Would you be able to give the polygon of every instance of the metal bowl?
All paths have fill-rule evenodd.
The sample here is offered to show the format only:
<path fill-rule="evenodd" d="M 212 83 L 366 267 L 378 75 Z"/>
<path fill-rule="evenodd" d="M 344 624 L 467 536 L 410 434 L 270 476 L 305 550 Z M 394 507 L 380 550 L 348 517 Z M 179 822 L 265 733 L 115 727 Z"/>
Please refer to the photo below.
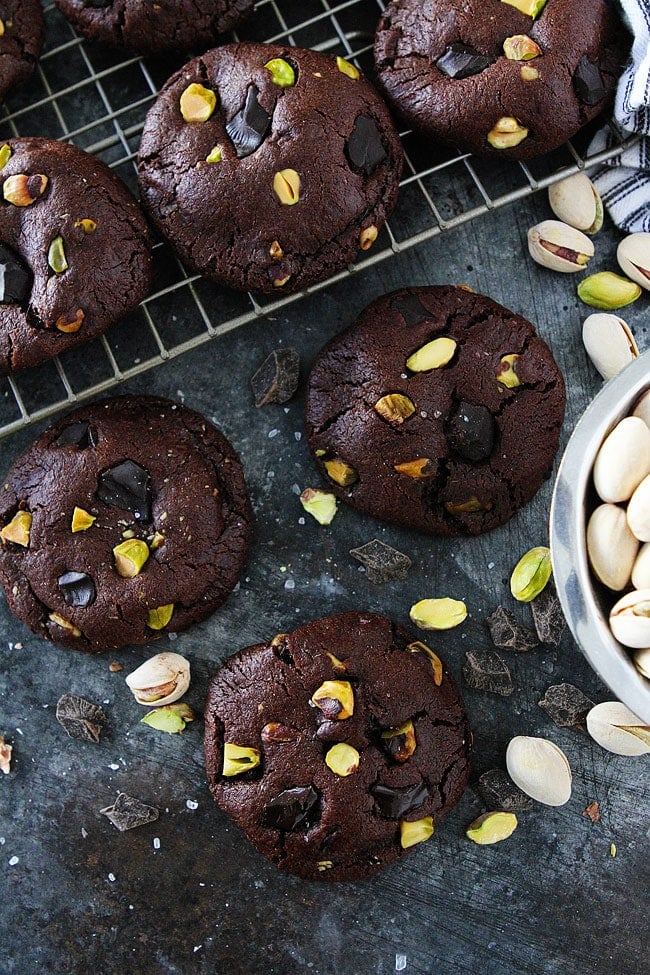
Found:
<path fill-rule="evenodd" d="M 589 515 L 598 502 L 591 481 L 591 472 L 596 455 L 605 437 L 620 420 L 631 412 L 637 399 L 650 385 L 650 349 L 605 385 L 586 410 L 571 436 L 560 465 L 552 498 L 550 518 L 550 543 L 555 583 L 563 610 L 574 637 L 591 666 L 617 697 L 645 722 L 650 724 L 650 682 L 637 671 L 630 654 L 613 636 L 608 625 L 609 610 L 620 594 L 607 594 L 593 576 L 588 564 L 586 544 L 586 526 Z"/>

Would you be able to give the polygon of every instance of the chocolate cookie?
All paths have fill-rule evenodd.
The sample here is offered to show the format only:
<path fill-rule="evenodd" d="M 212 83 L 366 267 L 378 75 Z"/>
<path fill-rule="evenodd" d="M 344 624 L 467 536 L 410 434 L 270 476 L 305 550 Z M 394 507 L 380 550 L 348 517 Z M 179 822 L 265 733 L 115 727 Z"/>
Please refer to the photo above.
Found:
<path fill-rule="evenodd" d="M 347 266 L 361 249 L 369 248 L 396 200 L 402 159 L 398 136 L 386 107 L 366 80 L 348 62 L 298 48 L 253 44 L 225 45 L 190 62 L 167 82 L 147 117 L 140 147 L 139 175 L 143 202 L 161 233 L 169 239 L 188 268 L 235 288 L 263 292 L 294 292 L 323 279 Z"/>
<path fill-rule="evenodd" d="M 386 9 L 376 33 L 375 58 L 380 88 L 408 125 L 432 138 L 443 140 L 479 155 L 504 155 L 520 159 L 535 156 L 558 147 L 601 111 L 612 97 L 629 45 L 611 0 L 393 0 Z"/>
<path fill-rule="evenodd" d="M 41 3 L 37 0 L 0 0 L 0 101 L 4 99 L 9 90 L 29 78 L 40 55 L 43 41 L 43 20 Z"/>
<path fill-rule="evenodd" d="M 246 19 L 253 9 L 255 0 L 158 0 L 154 3 L 144 0 L 55 0 L 59 9 L 81 34 L 90 40 L 117 47 L 123 47 L 145 55 L 154 55 L 170 50 L 204 49 L 213 46 L 224 33 L 234 30 Z"/>
<path fill-rule="evenodd" d="M 124 184 L 101 161 L 69 144 L 38 138 L 10 139 L 0 147 L 0 179 L 4 201 L 0 209 L 0 374 L 38 364 L 70 347 L 92 339 L 137 306 L 149 291 L 151 268 L 149 234 L 144 216 Z"/>
<path fill-rule="evenodd" d="M 431 649 L 382 616 L 352 612 L 307 623 L 292 633 L 279 635 L 269 643 L 248 647 L 227 660 L 211 682 L 205 712 L 205 758 L 211 792 L 223 810 L 235 820 L 258 851 L 282 869 L 311 880 L 354 880 L 377 872 L 400 857 L 411 846 L 426 840 L 460 797 L 468 779 L 471 735 L 464 706 L 453 680 Z"/>
<path fill-rule="evenodd" d="M 165 399 L 142 396 L 125 396 L 82 407 L 51 426 L 13 464 L 0 495 L 0 577 L 10 608 L 39 635 L 72 648 L 95 652 L 151 641 L 163 631 L 179 631 L 206 617 L 224 602 L 237 581 L 247 554 L 251 528 L 251 511 L 240 462 L 226 438 L 200 414 Z"/>
<path fill-rule="evenodd" d="M 527 321 L 488 298 L 460 288 L 443 286 L 400 290 L 377 299 L 367 307 L 353 325 L 330 342 L 316 358 L 308 383 L 307 420 L 310 446 L 332 490 L 351 505 L 378 518 L 434 534 L 479 534 L 502 524 L 533 496 L 550 472 L 557 449 L 565 404 L 564 381 L 549 349 Z"/>

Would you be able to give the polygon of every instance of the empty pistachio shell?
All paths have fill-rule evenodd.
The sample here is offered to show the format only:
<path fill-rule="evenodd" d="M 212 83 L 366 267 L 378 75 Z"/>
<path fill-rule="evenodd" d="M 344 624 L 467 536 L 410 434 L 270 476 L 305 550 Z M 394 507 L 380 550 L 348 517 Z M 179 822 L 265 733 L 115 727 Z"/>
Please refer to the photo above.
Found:
<path fill-rule="evenodd" d="M 632 569 L 631 578 L 632 585 L 636 589 L 650 589 L 650 542 L 646 542 L 639 550 Z"/>
<path fill-rule="evenodd" d="M 650 542 L 650 476 L 646 476 L 639 484 L 632 495 L 627 508 L 627 519 L 629 527 L 636 538 L 643 542 Z"/>
<path fill-rule="evenodd" d="M 528 243 L 529 253 L 537 263 L 550 269 L 565 273 L 571 273 L 583 270 L 594 253 L 594 246 L 591 240 L 580 231 L 565 223 L 554 220 L 546 220 L 528 230 Z"/>
<path fill-rule="evenodd" d="M 537 801 L 547 805 L 558 806 L 565 804 L 571 796 L 572 773 L 568 762 L 562 750 L 551 741 L 537 737 L 517 736 L 509 742 L 506 753 L 506 764 L 508 773 L 516 785 L 529 796 Z"/>
<path fill-rule="evenodd" d="M 632 411 L 632 415 L 641 418 L 649 428 L 650 426 L 650 388 L 637 400 Z"/>
<path fill-rule="evenodd" d="M 626 276 L 646 290 L 650 290 L 650 233 L 636 233 L 628 236 L 619 243 L 617 250 L 617 258 L 619 265 Z"/>
<path fill-rule="evenodd" d="M 622 645 L 635 649 L 642 649 L 650 647 L 650 589 L 643 589 L 630 592 L 617 601 L 610 612 L 609 623 L 614 636 Z"/>
<path fill-rule="evenodd" d="M 549 205 L 559 220 L 588 234 L 595 234 L 601 229 L 603 221 L 603 208 L 601 199 L 597 189 L 585 173 L 580 172 L 572 175 L 551 185 L 548 191 Z"/>
<path fill-rule="evenodd" d="M 551 576 L 552 570 L 550 551 L 548 547 L 540 546 L 531 549 L 523 555 L 513 570 L 510 581 L 511 594 L 518 600 L 524 602 L 530 602 L 543 591 Z"/>
<path fill-rule="evenodd" d="M 600 745 L 607 750 L 616 754 L 628 756 L 637 756 L 650 752 L 650 744 L 643 741 L 643 734 L 639 735 L 635 733 L 636 729 L 643 730 L 644 726 L 640 718 L 623 704 L 617 701 L 608 701 L 597 705 L 588 712 L 586 722 L 588 733 Z"/>
<path fill-rule="evenodd" d="M 641 294 L 641 289 L 636 283 L 612 272 L 604 271 L 589 276 L 582 280 L 578 286 L 577 291 L 578 297 L 585 303 L 591 306 L 605 310 L 613 310 L 628 305 L 637 299 Z"/>
<path fill-rule="evenodd" d="M 332 494 L 318 489 L 308 488 L 301 493 L 300 498 L 301 503 L 305 511 L 311 515 L 319 524 L 326 525 L 330 524 L 336 514 L 337 506 L 337 498 Z"/>
<path fill-rule="evenodd" d="M 464 602 L 446 597 L 424 599 L 413 605 L 410 611 L 410 618 L 419 628 L 441 630 L 453 628 L 463 622 L 467 615 L 467 609 Z"/>
<path fill-rule="evenodd" d="M 636 650 L 632 656 L 635 665 L 638 671 L 646 678 L 650 679 L 650 648 L 642 648 Z"/>
<path fill-rule="evenodd" d="M 639 543 L 631 531 L 627 521 L 625 510 L 613 504 L 601 504 L 592 514 L 587 525 L 587 549 L 590 565 L 597 579 L 613 591 L 619 591 L 625 588 L 629 582 L 639 547 Z"/>
<path fill-rule="evenodd" d="M 479 845 L 486 845 L 499 842 L 510 836 L 514 831 L 518 824 L 517 818 L 513 813 L 501 811 L 492 811 L 484 814 L 472 822 L 466 831 L 466 837 Z"/>
<path fill-rule="evenodd" d="M 409 847 L 428 840 L 433 834 L 434 830 L 434 826 L 432 817 L 426 817 L 415 821 L 400 821 L 400 840 L 401 846 L 405 849 Z"/>
<path fill-rule="evenodd" d="M 188 660 L 179 654 L 171 652 L 163 652 L 152 657 L 125 678 L 138 704 L 161 706 L 177 701 L 187 690 L 190 683 L 190 665 Z"/>
<path fill-rule="evenodd" d="M 616 503 L 629 500 L 638 484 L 650 473 L 650 429 L 639 417 L 625 417 L 614 428 L 604 441 L 599 450 L 594 463 L 593 474 L 594 486 L 601 500 Z"/>
<path fill-rule="evenodd" d="M 593 364 L 604 379 L 610 379 L 636 358 L 639 353 L 635 340 L 627 324 L 617 315 L 600 312 L 588 316 L 583 323 L 582 336 L 584 346 Z"/>

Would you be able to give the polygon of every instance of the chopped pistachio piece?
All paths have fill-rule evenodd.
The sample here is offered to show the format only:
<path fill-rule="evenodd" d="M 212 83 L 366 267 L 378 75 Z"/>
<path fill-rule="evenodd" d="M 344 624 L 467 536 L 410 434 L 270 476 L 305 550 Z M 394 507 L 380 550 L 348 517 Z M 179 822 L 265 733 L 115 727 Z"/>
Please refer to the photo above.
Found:
<path fill-rule="evenodd" d="M 226 742 L 224 745 L 224 757 L 222 773 L 225 777 L 233 777 L 244 773 L 258 766 L 261 760 L 261 753 L 257 748 L 241 746 L 233 743 Z"/>
<path fill-rule="evenodd" d="M 465 602 L 446 597 L 424 599 L 413 605 L 410 611 L 410 618 L 417 626 L 423 629 L 435 629 L 440 630 L 454 628 L 465 620 L 467 613 Z"/>
<path fill-rule="evenodd" d="M 433 475 L 434 468 L 429 458 L 415 458 L 413 460 L 399 463 L 394 465 L 394 469 L 399 473 L 415 479 L 427 478 Z"/>
<path fill-rule="evenodd" d="M 56 321 L 56 328 L 60 331 L 67 334 L 73 334 L 79 331 L 83 323 L 85 316 L 83 309 L 78 309 L 74 312 L 60 315 Z"/>
<path fill-rule="evenodd" d="M 85 234 L 90 234 L 95 231 L 97 227 L 97 222 L 89 218 L 84 218 L 79 220 L 75 221 L 74 226 L 82 228 Z"/>
<path fill-rule="evenodd" d="M 507 38 L 503 44 L 503 51 L 508 60 L 527 61 L 535 58 L 542 54 L 542 51 L 538 44 L 526 35 L 514 35 Z"/>
<path fill-rule="evenodd" d="M 528 129 L 519 123 L 517 119 L 513 117 L 501 117 L 487 135 L 487 141 L 493 148 L 501 150 L 515 147 L 527 137 L 528 133 Z"/>
<path fill-rule="evenodd" d="M 394 425 L 400 425 L 407 419 L 415 413 L 416 407 L 410 398 L 400 393 L 393 393 L 381 397 L 374 405 L 375 411 L 384 419 L 388 422 Z"/>
<path fill-rule="evenodd" d="M 443 678 L 443 665 L 440 659 L 427 645 L 420 641 L 414 641 L 407 645 L 406 649 L 412 653 L 423 652 L 430 660 L 434 676 L 434 681 L 437 686 L 441 685 Z"/>
<path fill-rule="evenodd" d="M 96 517 L 80 507 L 75 506 L 72 517 L 71 524 L 71 531 L 75 533 L 80 531 L 84 531 L 90 528 L 96 520 Z"/>
<path fill-rule="evenodd" d="M 155 729 L 171 734 L 180 733 L 185 729 L 187 723 L 191 722 L 195 717 L 194 713 L 188 705 L 184 703 L 177 703 L 159 707 L 147 713 L 140 721 Z"/>
<path fill-rule="evenodd" d="M 546 4 L 546 0 L 502 0 L 500 1 L 514 7 L 522 13 L 532 17 L 534 20 L 541 12 Z"/>
<path fill-rule="evenodd" d="M 220 145 L 216 145 L 210 152 L 206 158 L 206 163 L 218 163 L 222 161 L 222 148 Z"/>
<path fill-rule="evenodd" d="M 151 630 L 159 630 L 164 628 L 170 621 L 172 617 L 174 609 L 174 603 L 160 606 L 149 610 L 147 625 Z"/>
<path fill-rule="evenodd" d="M 413 372 L 422 372 L 442 367 L 449 363 L 455 354 L 457 343 L 449 337 L 443 336 L 430 341 L 410 355 L 406 361 L 406 367 Z"/>
<path fill-rule="evenodd" d="M 340 777 L 346 777 L 358 770 L 360 756 L 358 750 L 344 742 L 340 742 L 332 746 L 325 755 L 325 763 L 332 772 Z"/>
<path fill-rule="evenodd" d="M 519 354 L 509 354 L 502 357 L 500 361 L 500 367 L 497 373 L 497 381 L 508 388 L 516 388 L 522 384 L 516 372 L 516 363 L 519 358 Z"/>
<path fill-rule="evenodd" d="M 11 157 L 12 151 L 9 145 L 6 143 L 0 147 L 0 169 L 4 168 L 4 167 Z"/>
<path fill-rule="evenodd" d="M 527 82 L 530 81 L 538 80 L 539 76 L 538 68 L 525 64 L 520 67 L 520 76 L 522 80 Z"/>
<path fill-rule="evenodd" d="M 81 630 L 60 614 L 56 612 L 49 613 L 48 619 L 52 622 L 68 632 L 75 637 L 81 637 Z"/>
<path fill-rule="evenodd" d="M 346 487 L 354 483 L 358 480 L 358 475 L 355 469 L 340 458 L 336 457 L 324 461 L 324 466 L 329 477 L 334 481 L 341 486 Z"/>
<path fill-rule="evenodd" d="M 416 747 L 416 741 L 415 732 L 412 720 L 409 719 L 396 728 L 390 728 L 382 732 L 381 738 L 385 743 L 385 748 L 393 759 L 401 764 L 406 761 L 414 754 Z"/>
<path fill-rule="evenodd" d="M 180 111 L 183 118 L 187 123 L 204 122 L 210 118 L 216 108 L 217 100 L 215 92 L 198 83 L 191 83 L 183 92 L 180 97 Z"/>
<path fill-rule="evenodd" d="M 52 240 L 48 252 L 48 264 L 53 271 L 58 274 L 62 273 L 69 268 L 65 252 L 63 238 L 59 235 Z"/>
<path fill-rule="evenodd" d="M 288 168 L 275 173 L 273 181 L 273 189 L 281 204 L 286 205 L 293 205 L 299 202 L 300 196 L 300 176 L 294 169 Z"/>
<path fill-rule="evenodd" d="M 318 489 L 308 488 L 301 493 L 300 498 L 301 503 L 305 511 L 311 515 L 320 525 L 329 525 L 335 516 L 337 508 L 337 498 L 332 494 Z"/>
<path fill-rule="evenodd" d="M 0 530 L 0 538 L 4 542 L 11 542 L 20 546 L 25 547 L 29 546 L 32 517 L 30 511 L 21 510 L 16 513 L 9 523 Z"/>
<path fill-rule="evenodd" d="M 531 549 L 523 555 L 513 570 L 510 581 L 510 587 L 512 595 L 521 602 L 530 602 L 543 591 L 551 576 L 552 570 L 550 551 L 548 547 L 540 546 Z"/>
<path fill-rule="evenodd" d="M 378 234 L 378 229 L 374 224 L 360 230 L 359 239 L 359 245 L 362 250 L 368 250 L 373 245 L 377 238 Z"/>
<path fill-rule="evenodd" d="M 289 87 L 295 85 L 295 71 L 289 62 L 281 58 L 274 58 L 267 62 L 264 66 L 270 73 L 273 84 L 282 87 Z"/>
<path fill-rule="evenodd" d="M 434 829 L 433 819 L 429 816 L 418 820 L 412 821 L 400 820 L 400 840 L 401 846 L 405 849 L 425 841 L 433 835 Z"/>
<path fill-rule="evenodd" d="M 146 542 L 136 539 L 128 539 L 117 546 L 113 548 L 113 552 L 116 570 L 119 575 L 124 578 L 133 578 L 139 574 L 149 557 L 149 549 Z"/>
<path fill-rule="evenodd" d="M 358 80 L 360 76 L 360 71 L 352 63 L 337 55 L 336 62 L 338 70 L 353 80 Z"/>
<path fill-rule="evenodd" d="M 344 720 L 352 716 L 354 709 L 354 696 L 352 686 L 349 681 L 327 681 L 322 683 L 312 696 L 311 702 L 321 710 L 327 719 L 334 720 Z"/>
<path fill-rule="evenodd" d="M 514 831 L 518 824 L 516 816 L 512 812 L 493 811 L 484 814 L 472 822 L 466 831 L 466 836 L 475 843 L 479 845 L 485 845 L 497 843 L 509 837 Z"/>
<path fill-rule="evenodd" d="M 16 174 L 7 178 L 3 185 L 3 195 L 6 201 L 16 206 L 23 207 L 29 206 L 44 193 L 48 183 L 48 177 L 42 174 Z"/>
<path fill-rule="evenodd" d="M 5 742 L 4 736 L 0 735 L 0 771 L 5 774 L 9 774 L 11 767 L 12 746 Z"/>

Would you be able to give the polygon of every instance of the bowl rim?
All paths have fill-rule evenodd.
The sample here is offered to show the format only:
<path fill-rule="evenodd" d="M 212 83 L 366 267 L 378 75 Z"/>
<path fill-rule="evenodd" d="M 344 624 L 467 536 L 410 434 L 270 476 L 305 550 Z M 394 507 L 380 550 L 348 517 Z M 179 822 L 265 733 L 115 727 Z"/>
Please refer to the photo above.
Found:
<path fill-rule="evenodd" d="M 586 542 L 587 511 L 585 502 L 596 454 L 606 436 L 620 420 L 629 415 L 641 394 L 650 388 L 650 349 L 605 384 L 585 410 L 569 439 L 559 466 L 551 501 L 549 525 L 550 547 L 554 578 L 561 606 L 575 640 L 591 666 L 622 703 L 626 704 L 643 722 L 650 723 L 650 682 L 639 673 L 628 652 L 612 635 L 607 618 L 595 591 L 594 581 L 588 564 Z"/>

